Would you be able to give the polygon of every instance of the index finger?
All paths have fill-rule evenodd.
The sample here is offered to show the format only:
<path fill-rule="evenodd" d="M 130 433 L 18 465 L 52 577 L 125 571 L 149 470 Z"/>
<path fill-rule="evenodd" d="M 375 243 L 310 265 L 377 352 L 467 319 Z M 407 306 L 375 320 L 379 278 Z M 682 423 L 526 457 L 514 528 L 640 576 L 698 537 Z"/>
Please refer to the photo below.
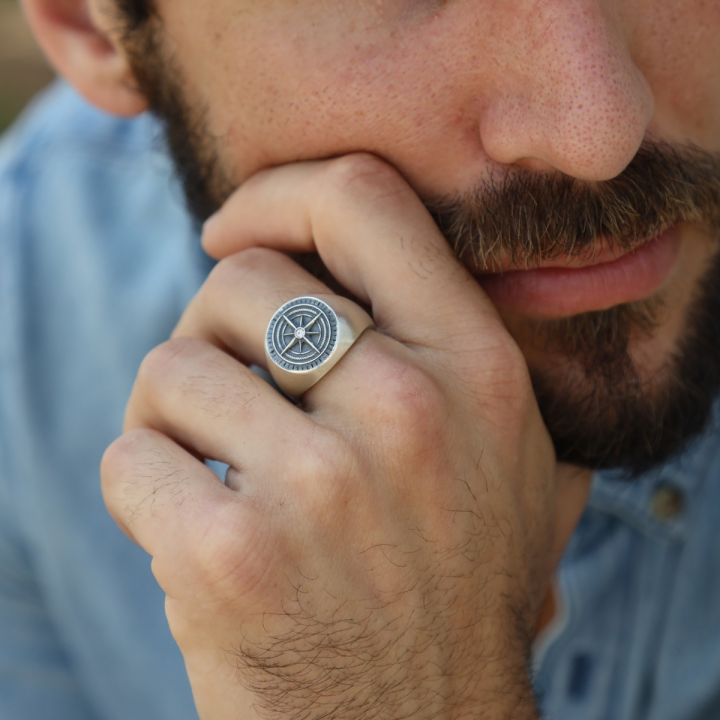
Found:
<path fill-rule="evenodd" d="M 358 299 L 371 306 L 376 324 L 402 342 L 444 348 L 454 338 L 467 337 L 467 332 L 489 332 L 492 337 L 504 330 L 492 304 L 469 272 L 461 265 L 417 195 L 395 169 L 375 156 L 357 153 L 334 160 L 296 163 L 264 171 L 247 181 L 205 227 L 204 246 L 211 255 L 220 258 L 255 245 L 296 253 L 316 251 L 334 277 Z"/>

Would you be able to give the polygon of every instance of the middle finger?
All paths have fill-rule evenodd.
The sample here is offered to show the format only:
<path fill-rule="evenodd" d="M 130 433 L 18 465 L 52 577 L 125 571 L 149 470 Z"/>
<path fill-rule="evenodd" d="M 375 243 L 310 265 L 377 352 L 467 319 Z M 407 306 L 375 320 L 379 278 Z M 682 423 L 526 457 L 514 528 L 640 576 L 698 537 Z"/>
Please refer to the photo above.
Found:
<path fill-rule="evenodd" d="M 308 416 L 276 392 L 263 380 L 238 361 L 208 342 L 195 338 L 176 338 L 151 351 L 142 364 L 126 410 L 125 431 L 141 427 L 150 428 L 171 437 L 200 457 L 220 461 L 242 471 L 271 467 L 276 459 L 276 447 L 291 447 L 306 442 L 312 430 L 312 423 Z M 271 442 L 257 443 L 258 438 L 270 438 Z"/>

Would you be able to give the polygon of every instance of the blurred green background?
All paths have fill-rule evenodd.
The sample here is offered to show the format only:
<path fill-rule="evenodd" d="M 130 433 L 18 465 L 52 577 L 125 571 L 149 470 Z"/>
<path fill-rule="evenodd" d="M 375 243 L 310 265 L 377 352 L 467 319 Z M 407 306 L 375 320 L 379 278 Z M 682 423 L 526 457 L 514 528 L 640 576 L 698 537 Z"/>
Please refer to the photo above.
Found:
<path fill-rule="evenodd" d="M 48 67 L 36 45 L 24 20 L 19 5 L 19 0 L 0 0 L 0 132 L 6 127 L 34 94 L 51 80 L 52 76 Z"/>

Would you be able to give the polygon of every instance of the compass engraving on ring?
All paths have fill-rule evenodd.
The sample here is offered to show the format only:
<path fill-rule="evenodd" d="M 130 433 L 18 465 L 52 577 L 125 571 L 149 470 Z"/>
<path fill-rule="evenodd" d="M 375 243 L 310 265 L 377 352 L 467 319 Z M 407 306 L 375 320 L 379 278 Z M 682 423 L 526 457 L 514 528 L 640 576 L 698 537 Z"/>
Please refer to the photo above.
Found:
<path fill-rule="evenodd" d="M 266 340 L 268 353 L 273 362 L 280 367 L 290 371 L 301 372 L 316 368 L 324 363 L 334 350 L 337 340 L 337 316 L 330 306 L 317 298 L 303 297 L 294 299 L 281 307 L 274 315 L 269 325 Z"/>

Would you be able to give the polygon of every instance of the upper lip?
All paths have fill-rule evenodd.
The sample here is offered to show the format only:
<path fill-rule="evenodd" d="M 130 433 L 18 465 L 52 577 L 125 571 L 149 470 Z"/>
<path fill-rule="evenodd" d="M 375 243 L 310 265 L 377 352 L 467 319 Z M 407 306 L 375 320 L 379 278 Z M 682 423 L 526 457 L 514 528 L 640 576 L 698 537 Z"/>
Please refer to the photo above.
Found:
<path fill-rule="evenodd" d="M 655 238 L 648 238 L 638 242 L 628 248 L 619 247 L 617 243 L 611 244 L 605 238 L 600 238 L 581 253 L 560 255 L 544 260 L 530 262 L 526 264 L 518 264 L 509 257 L 504 258 L 498 262 L 493 262 L 490 267 L 482 269 L 479 274 L 485 275 L 553 268 L 562 269 L 579 269 L 613 262 L 626 255 L 636 251 Z"/>

